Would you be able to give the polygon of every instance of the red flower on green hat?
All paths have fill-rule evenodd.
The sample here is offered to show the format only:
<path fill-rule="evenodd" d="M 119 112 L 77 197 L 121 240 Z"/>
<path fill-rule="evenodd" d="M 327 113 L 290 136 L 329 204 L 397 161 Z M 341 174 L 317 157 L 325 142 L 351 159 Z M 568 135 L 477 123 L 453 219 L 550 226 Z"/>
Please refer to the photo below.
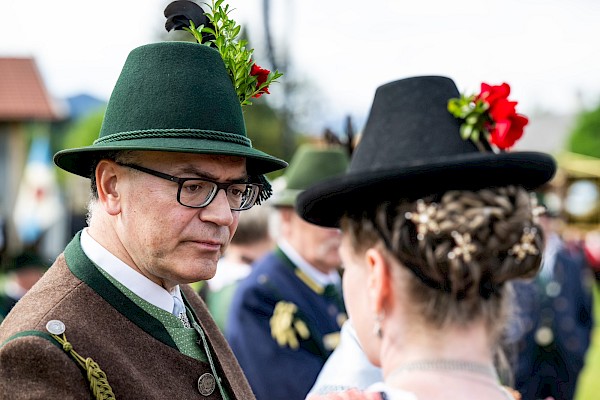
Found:
<path fill-rule="evenodd" d="M 261 67 L 254 63 L 251 68 L 250 76 L 256 76 L 257 80 L 256 87 L 257 93 L 252 96 L 254 98 L 259 98 L 263 94 L 270 94 L 268 88 L 268 84 L 264 85 L 268 78 L 270 73 L 270 71 Z"/>
<path fill-rule="evenodd" d="M 507 100 L 510 93 L 510 87 L 506 82 L 499 85 L 490 85 L 482 82 L 480 94 L 474 95 L 463 95 L 459 98 L 450 99 L 448 103 L 448 110 L 456 117 L 464 121 L 460 129 L 461 136 L 465 139 L 470 139 L 474 142 L 484 151 L 488 151 L 481 143 L 482 138 L 488 145 L 493 145 L 502 151 L 510 149 L 522 137 L 524 129 L 528 122 L 528 118 L 516 112 L 517 102 Z"/>
<path fill-rule="evenodd" d="M 164 14 L 167 19 L 165 26 L 167 30 L 183 30 L 191 33 L 198 43 L 215 48 L 221 56 L 239 100 L 242 106 L 252 104 L 250 99 L 260 97 L 264 94 L 270 94 L 269 85 L 284 74 L 277 71 L 272 72 L 257 65 L 252 61 L 251 56 L 254 50 L 246 48 L 247 40 L 237 39 L 242 27 L 230 18 L 230 7 L 221 0 L 211 0 L 211 4 L 207 4 L 208 8 L 207 13 L 193 1 L 185 0 L 175 0 L 166 7 Z"/>

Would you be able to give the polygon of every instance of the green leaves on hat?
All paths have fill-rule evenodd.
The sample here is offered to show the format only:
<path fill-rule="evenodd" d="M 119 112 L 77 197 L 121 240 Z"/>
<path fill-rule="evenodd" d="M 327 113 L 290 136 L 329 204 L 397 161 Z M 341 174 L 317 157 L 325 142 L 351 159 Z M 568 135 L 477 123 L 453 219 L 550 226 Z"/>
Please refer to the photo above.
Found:
<path fill-rule="evenodd" d="M 242 106 L 252 104 L 250 100 L 259 97 L 263 94 L 269 94 L 269 85 L 284 74 L 277 71 L 273 72 L 258 66 L 252 59 L 253 49 L 246 49 L 247 41 L 243 40 L 236 41 L 242 27 L 229 17 L 229 5 L 223 6 L 223 0 L 212 1 L 209 12 L 204 12 L 201 7 L 192 1 L 178 0 L 169 4 L 165 10 L 165 14 L 167 18 L 166 29 L 183 30 L 190 32 L 198 43 L 216 48 L 220 53 Z"/>

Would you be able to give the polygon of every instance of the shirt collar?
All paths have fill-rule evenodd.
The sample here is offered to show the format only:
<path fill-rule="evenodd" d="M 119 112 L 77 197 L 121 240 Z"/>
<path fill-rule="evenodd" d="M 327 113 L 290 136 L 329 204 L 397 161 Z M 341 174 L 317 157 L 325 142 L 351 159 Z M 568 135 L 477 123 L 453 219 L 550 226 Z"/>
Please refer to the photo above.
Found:
<path fill-rule="evenodd" d="M 82 230 L 81 239 L 81 246 L 84 252 L 91 261 L 117 281 L 126 287 L 142 299 L 168 312 L 172 312 L 174 305 L 173 295 L 182 300 L 179 286 L 177 286 L 170 292 L 138 272 L 111 253 L 90 236 L 86 228 Z"/>
<path fill-rule="evenodd" d="M 336 271 L 326 274 L 320 271 L 307 262 L 292 246 L 291 244 L 283 239 L 278 239 L 278 245 L 281 250 L 296 266 L 299 269 L 320 285 L 324 287 L 329 284 L 339 285 L 340 281 L 340 276 Z"/>

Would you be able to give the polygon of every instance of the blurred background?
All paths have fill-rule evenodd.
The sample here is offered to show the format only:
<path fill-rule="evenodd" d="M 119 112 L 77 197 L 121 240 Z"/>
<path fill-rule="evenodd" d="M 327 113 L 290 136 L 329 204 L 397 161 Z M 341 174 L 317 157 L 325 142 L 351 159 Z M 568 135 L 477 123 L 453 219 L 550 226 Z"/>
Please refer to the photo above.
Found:
<path fill-rule="evenodd" d="M 553 183 L 544 189 L 542 201 L 562 218 L 567 234 L 579 239 L 600 224 L 600 81 L 598 48 L 600 3 L 590 0 L 555 1 L 521 0 L 458 1 L 348 0 L 231 0 L 231 17 L 241 24 L 259 65 L 286 73 L 271 89 L 272 94 L 256 100 L 254 105 L 246 108 L 248 133 L 255 147 L 289 160 L 299 143 L 325 137 L 343 142 L 361 133 L 377 86 L 386 82 L 414 75 L 436 74 L 452 77 L 463 92 L 478 92 L 481 81 L 493 84 L 507 82 L 513 87 L 510 98 L 519 102 L 517 110 L 530 117 L 530 124 L 516 149 L 545 151 L 556 155 L 562 168 Z M 0 174 L 0 253 L 3 261 L 33 247 L 49 262 L 59 253 L 72 235 L 84 225 L 89 181 L 55 170 L 50 157 L 61 148 L 88 145 L 96 138 L 107 101 L 129 51 L 138 45 L 164 40 L 186 40 L 164 30 L 163 10 L 169 0 L 140 0 L 89 2 L 71 0 L 41 1 L 3 0 L 0 4 Z"/>
<path fill-rule="evenodd" d="M 600 266 L 600 54 L 597 41 L 600 36 L 600 2 L 589 0 L 460 0 L 456 1 L 354 0 L 229 0 L 232 18 L 244 27 L 242 35 L 254 50 L 254 59 L 261 67 L 286 73 L 271 89 L 271 95 L 258 98 L 245 112 L 248 134 L 255 147 L 289 161 L 299 144 L 308 141 L 338 142 L 347 146 L 360 137 L 376 88 L 387 82 L 415 75 L 443 75 L 451 77 L 465 94 L 478 92 L 482 81 L 494 85 L 506 82 L 512 86 L 511 100 L 520 102 L 516 109 L 531 120 L 515 150 L 536 150 L 554 154 L 560 166 L 556 177 L 536 194 L 539 202 L 549 209 L 543 223 L 549 243 L 541 276 L 516 288 L 522 316 L 513 324 L 510 339 L 517 343 L 514 361 L 517 387 L 527 400 L 551 395 L 570 399 L 589 344 L 592 324 L 592 286 L 600 303 Z M 137 46 L 163 40 L 188 40 L 187 34 L 165 32 L 163 12 L 169 0 L 127 0 L 81 1 L 4 0 L 0 1 L 0 249 L 0 318 L 32 286 L 77 231 L 84 228 L 90 181 L 56 169 L 51 156 L 59 149 L 89 145 L 97 137 L 107 102 L 128 53 Z M 571 395 L 559 396 L 551 390 L 560 382 Z"/>

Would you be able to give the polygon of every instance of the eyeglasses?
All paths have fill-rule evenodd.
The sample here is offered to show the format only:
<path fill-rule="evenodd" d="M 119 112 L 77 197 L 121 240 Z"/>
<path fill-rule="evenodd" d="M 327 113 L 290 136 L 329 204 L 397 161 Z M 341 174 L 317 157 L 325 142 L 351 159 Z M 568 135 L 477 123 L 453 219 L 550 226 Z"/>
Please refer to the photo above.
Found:
<path fill-rule="evenodd" d="M 134 164 L 115 162 L 119 165 L 140 171 L 178 184 L 177 200 L 181 205 L 192 208 L 202 208 L 208 206 L 216 196 L 220 189 L 224 190 L 231 210 L 236 211 L 240 211 L 250 209 L 255 203 L 263 185 L 251 183 L 225 183 L 217 182 L 205 179 L 193 178 L 181 178 L 163 173 Z"/>

